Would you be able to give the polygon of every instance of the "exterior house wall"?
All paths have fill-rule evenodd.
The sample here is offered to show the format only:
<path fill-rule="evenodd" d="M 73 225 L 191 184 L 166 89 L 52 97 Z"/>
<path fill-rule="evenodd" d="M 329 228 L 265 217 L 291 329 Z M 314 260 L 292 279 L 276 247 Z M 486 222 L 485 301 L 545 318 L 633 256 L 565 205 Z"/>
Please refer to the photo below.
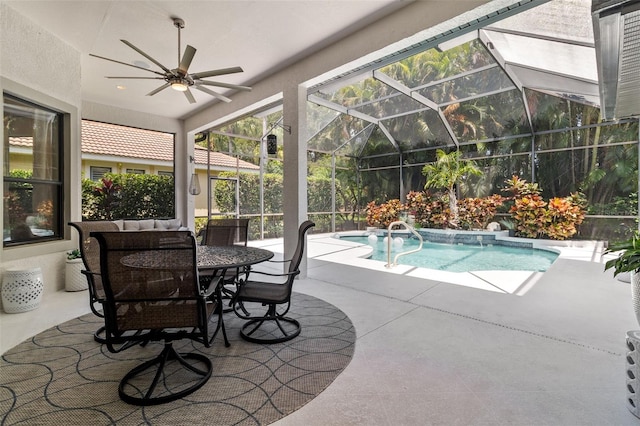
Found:
<path fill-rule="evenodd" d="M 187 159 L 193 155 L 194 138 L 192 134 L 188 139 L 184 129 L 184 124 L 183 120 L 174 119 L 100 104 L 92 102 L 82 101 L 82 118 L 95 121 L 139 128 L 175 134 L 175 158 Z M 174 170 L 175 184 L 175 195 L 176 217 L 181 219 L 183 224 L 193 230 L 194 226 L 193 212 L 195 199 L 187 193 L 191 173 L 188 161 L 176 161 Z"/>
<path fill-rule="evenodd" d="M 160 172 L 168 172 L 173 173 L 174 171 L 172 162 L 166 165 L 150 164 L 142 162 L 126 162 L 128 163 L 114 161 L 93 159 L 87 160 L 82 159 L 82 178 L 91 179 L 91 167 L 109 167 L 113 173 L 126 173 L 126 169 L 140 169 L 145 171 L 145 174 L 151 174 L 156 175 Z M 195 217 L 207 216 L 207 193 L 206 189 L 207 175 L 206 167 L 202 166 L 202 168 L 197 168 L 196 171 L 202 190 L 199 195 L 193 196 L 195 212 Z M 211 170 L 210 175 L 217 176 L 221 171 Z"/>
<path fill-rule="evenodd" d="M 81 104 L 80 65 L 80 54 L 64 42 L 47 32 L 0 1 L 0 87 L 2 91 L 50 108 L 65 112 L 68 118 L 65 126 L 67 133 L 64 142 L 64 168 L 65 196 L 64 213 L 65 221 L 71 219 L 74 212 L 80 213 L 80 191 L 71 188 L 79 188 L 80 164 L 80 116 L 79 112 Z M 36 265 L 41 267 L 44 278 L 44 297 L 50 292 L 64 288 L 63 275 L 66 253 L 77 246 L 77 239 L 67 227 L 63 240 L 2 249 L 0 253 L 0 274 L 9 268 L 27 268 Z M 0 134 L 4 140 L 4 131 L 2 127 Z"/>
<path fill-rule="evenodd" d="M 144 170 L 145 174 L 149 174 L 156 175 L 160 172 L 166 172 L 173 173 L 173 163 L 165 165 L 147 164 L 149 163 L 130 161 L 132 162 L 124 162 L 92 159 L 88 160 L 82 159 L 82 174 L 83 178 L 90 179 L 91 177 L 91 167 L 109 167 L 113 173 L 126 173 L 128 169 Z"/>

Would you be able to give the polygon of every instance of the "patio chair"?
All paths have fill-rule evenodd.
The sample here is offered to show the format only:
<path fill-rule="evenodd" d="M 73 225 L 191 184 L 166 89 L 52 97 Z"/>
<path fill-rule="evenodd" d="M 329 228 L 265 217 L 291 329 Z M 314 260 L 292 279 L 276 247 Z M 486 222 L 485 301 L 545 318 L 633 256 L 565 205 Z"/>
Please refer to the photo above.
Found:
<path fill-rule="evenodd" d="M 240 219 L 230 218 L 228 219 L 210 219 L 207 224 L 203 238 L 203 245 L 217 246 L 242 245 L 247 246 L 249 219 Z"/>
<path fill-rule="evenodd" d="M 68 222 L 70 226 L 78 231 L 79 235 L 79 248 L 84 266 L 85 270 L 83 272 L 87 279 L 90 308 L 93 313 L 99 317 L 105 317 L 101 311 L 101 304 L 104 299 L 104 292 L 100 272 L 100 248 L 96 239 L 90 236 L 91 232 L 114 231 L 120 230 L 115 223 L 108 221 L 84 221 L 82 222 Z M 103 336 L 104 326 L 101 326 L 94 334 L 94 340 L 99 343 L 106 343 Z"/>
<path fill-rule="evenodd" d="M 286 316 L 291 306 L 291 296 L 294 279 L 300 272 L 299 267 L 304 254 L 307 231 L 315 225 L 312 221 L 305 221 L 299 226 L 297 247 L 291 259 L 281 261 L 289 264 L 287 272 L 280 274 L 252 271 L 251 276 L 261 275 L 284 278 L 285 282 L 275 282 L 251 280 L 240 281 L 237 292 L 232 300 L 232 307 L 237 316 L 248 321 L 241 327 L 240 336 L 248 341 L 256 343 L 277 343 L 290 340 L 298 336 L 301 330 L 301 325 L 297 320 Z M 260 313 L 253 314 L 256 310 Z"/>
<path fill-rule="evenodd" d="M 190 231 L 166 231 L 162 232 L 92 232 L 100 245 L 102 281 L 106 298 L 102 302 L 104 309 L 106 346 L 111 353 L 119 352 L 140 342 L 163 341 L 164 347 L 158 356 L 137 366 L 124 375 L 120 382 L 118 390 L 120 398 L 127 403 L 146 406 L 170 402 L 190 394 L 204 385 L 211 376 L 213 364 L 207 356 L 196 353 L 179 353 L 173 346 L 174 340 L 189 339 L 209 347 L 219 330 L 222 329 L 225 345 L 229 346 L 220 309 L 220 288 L 216 279 L 205 291 L 199 285 L 196 255 L 196 242 Z M 218 321 L 215 331 L 209 337 L 209 324 L 214 313 L 218 313 Z"/>
<path fill-rule="evenodd" d="M 249 219 L 240 219 L 230 218 L 228 219 L 210 219 L 207 224 L 202 240 L 202 245 L 215 246 L 247 245 L 248 237 L 248 233 Z M 224 296 L 232 297 L 235 292 L 235 287 L 241 275 L 244 275 L 244 279 L 247 279 L 250 269 L 249 267 L 230 269 L 225 272 L 222 283 L 223 285 L 222 291 Z M 201 272 L 201 280 L 205 283 L 213 278 L 212 272 Z M 232 288 L 223 286 L 232 284 Z"/>

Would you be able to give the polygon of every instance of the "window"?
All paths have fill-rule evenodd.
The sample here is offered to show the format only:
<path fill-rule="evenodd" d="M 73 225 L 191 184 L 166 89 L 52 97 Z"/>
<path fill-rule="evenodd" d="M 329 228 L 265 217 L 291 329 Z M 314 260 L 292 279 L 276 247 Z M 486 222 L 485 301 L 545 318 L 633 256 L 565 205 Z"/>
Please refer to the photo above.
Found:
<path fill-rule="evenodd" d="M 158 175 L 161 176 L 166 176 L 173 177 L 174 175 L 174 173 L 169 171 L 158 171 Z"/>
<path fill-rule="evenodd" d="M 126 173 L 135 174 L 145 174 L 145 170 L 143 169 L 131 169 L 127 168 L 126 171 Z"/>
<path fill-rule="evenodd" d="M 99 181 L 106 173 L 111 173 L 112 170 L 111 167 L 105 167 L 91 166 L 90 169 L 91 180 L 95 181 Z"/>
<path fill-rule="evenodd" d="M 4 246 L 8 246 L 62 238 L 63 213 L 62 208 L 62 156 L 63 114 L 35 104 L 5 94 L 3 98 L 5 135 L 4 140 L 5 155 L 3 168 L 4 180 L 3 189 L 4 205 L 3 218 L 4 222 L 3 237 Z"/>

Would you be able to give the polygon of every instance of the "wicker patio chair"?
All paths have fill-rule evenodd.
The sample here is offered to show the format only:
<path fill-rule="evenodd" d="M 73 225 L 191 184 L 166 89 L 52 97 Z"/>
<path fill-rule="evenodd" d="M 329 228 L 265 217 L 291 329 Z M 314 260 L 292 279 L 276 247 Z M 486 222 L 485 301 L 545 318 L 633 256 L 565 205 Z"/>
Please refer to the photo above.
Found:
<path fill-rule="evenodd" d="M 130 370 L 122 379 L 119 385 L 119 396 L 125 402 L 137 405 L 154 405 L 176 400 L 192 393 L 204 385 L 211 376 L 212 364 L 207 356 L 196 353 L 179 353 L 173 346 L 174 340 L 189 339 L 209 347 L 218 331 L 222 329 L 225 345 L 229 346 L 220 309 L 220 288 L 216 279 L 206 290 L 199 286 L 195 239 L 190 231 L 164 231 L 160 232 L 95 232 L 91 234 L 100 244 L 102 280 L 105 294 L 104 306 L 106 346 L 110 352 L 121 352 L 123 344 L 131 346 L 139 342 L 163 341 L 165 347 L 158 356 Z M 218 318 L 215 330 L 210 336 L 209 323 L 216 311 Z"/>
<path fill-rule="evenodd" d="M 316 225 L 311 221 L 305 221 L 299 226 L 297 247 L 291 259 L 282 261 L 289 264 L 287 273 L 277 274 L 255 271 L 250 272 L 252 278 L 259 274 L 267 276 L 284 278 L 285 282 L 278 282 L 258 281 L 254 279 L 240 282 L 236 293 L 232 300 L 232 307 L 237 316 L 247 321 L 241 328 L 241 336 L 248 341 L 258 343 L 278 343 L 292 339 L 299 335 L 302 327 L 297 320 L 286 316 L 290 309 L 292 288 L 295 277 L 300 273 L 299 267 L 304 254 L 307 230 Z"/>

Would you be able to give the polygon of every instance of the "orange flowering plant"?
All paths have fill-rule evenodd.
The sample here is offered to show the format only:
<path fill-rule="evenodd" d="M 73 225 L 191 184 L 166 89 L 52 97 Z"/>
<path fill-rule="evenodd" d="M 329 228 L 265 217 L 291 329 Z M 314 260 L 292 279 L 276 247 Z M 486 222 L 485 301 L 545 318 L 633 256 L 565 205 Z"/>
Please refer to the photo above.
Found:
<path fill-rule="evenodd" d="M 517 235 L 530 238 L 542 238 L 547 237 L 552 239 L 561 240 L 571 237 L 577 233 L 577 227 L 584 221 L 586 202 L 584 195 L 577 192 L 565 197 L 555 197 L 547 202 L 540 196 L 541 191 L 536 183 L 528 183 L 516 176 L 514 176 L 505 182 L 508 187 L 504 190 L 512 193 L 513 204 L 510 209 L 511 216 L 516 224 Z"/>
<path fill-rule="evenodd" d="M 495 216 L 499 207 L 503 205 L 505 198 L 497 193 L 488 197 L 478 198 L 466 198 L 458 201 L 459 221 L 460 228 L 469 230 L 476 229 L 485 229 Z"/>
<path fill-rule="evenodd" d="M 386 228 L 392 222 L 398 220 L 400 213 L 406 211 L 405 206 L 398 199 L 394 199 L 376 206 L 375 200 L 368 203 L 366 208 L 367 218 L 367 222 L 369 226 L 384 227 Z"/>

